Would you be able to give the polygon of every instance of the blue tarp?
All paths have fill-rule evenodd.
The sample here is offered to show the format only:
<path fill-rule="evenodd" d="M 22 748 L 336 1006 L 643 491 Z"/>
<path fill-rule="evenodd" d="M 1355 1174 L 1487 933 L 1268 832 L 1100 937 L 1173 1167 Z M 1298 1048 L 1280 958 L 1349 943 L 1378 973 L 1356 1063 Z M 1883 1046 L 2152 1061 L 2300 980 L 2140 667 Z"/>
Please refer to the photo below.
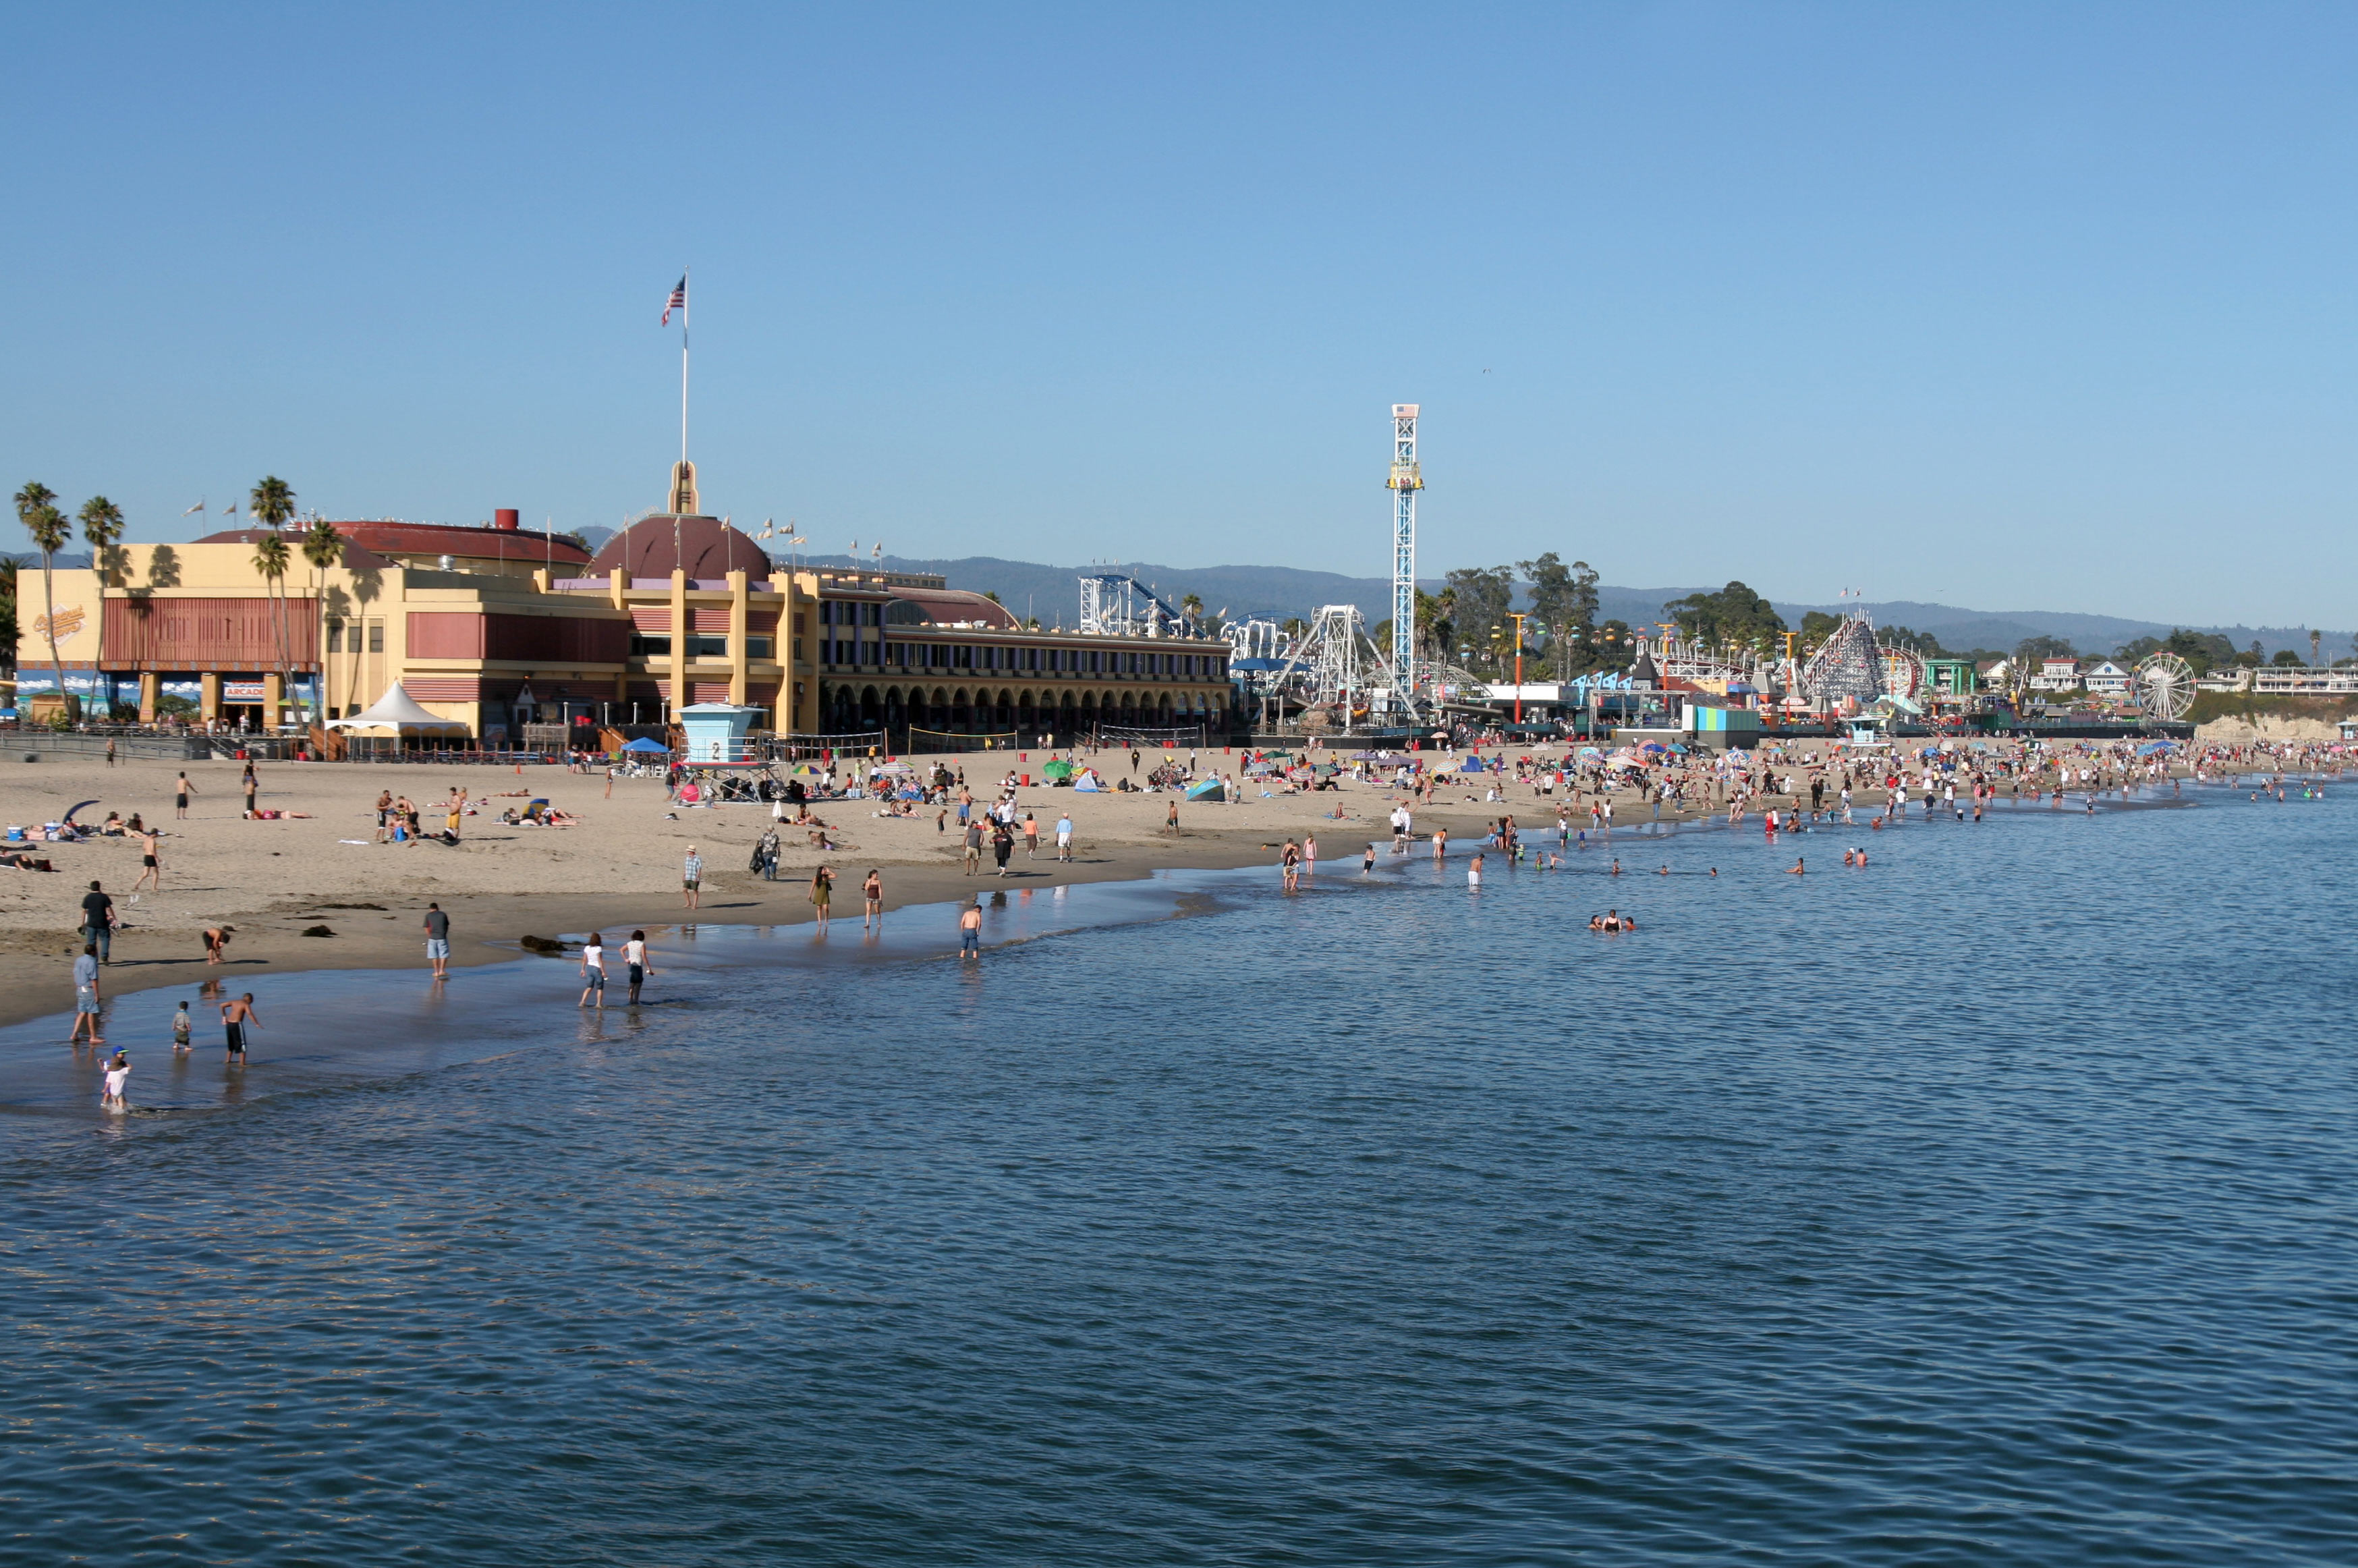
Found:
<path fill-rule="evenodd" d="M 2173 743 L 2166 741 L 2156 741 L 2138 747 L 2136 755 L 2151 755 L 2173 749 Z"/>
<path fill-rule="evenodd" d="M 1198 781 L 1186 788 L 1185 798 L 1191 802 L 1198 801 L 1225 802 L 1225 783 L 1216 778 Z"/>
<path fill-rule="evenodd" d="M 1458 771 L 1466 773 L 1475 773 L 1486 772 L 1486 766 L 1477 757 L 1469 755 L 1465 761 Z"/>

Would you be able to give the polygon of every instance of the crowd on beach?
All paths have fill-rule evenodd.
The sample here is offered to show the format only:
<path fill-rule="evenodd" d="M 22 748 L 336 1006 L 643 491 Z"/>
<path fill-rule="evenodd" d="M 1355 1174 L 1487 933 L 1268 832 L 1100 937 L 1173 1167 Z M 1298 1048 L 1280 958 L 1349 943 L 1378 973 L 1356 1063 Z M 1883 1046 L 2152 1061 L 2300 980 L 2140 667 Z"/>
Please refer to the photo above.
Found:
<path fill-rule="evenodd" d="M 1299 891 L 1320 860 L 1319 830 L 1353 842 L 1362 874 L 1372 875 L 1385 853 L 1451 858 L 1452 829 L 1437 813 L 1456 813 L 1469 887 L 1498 865 L 1558 871 L 1583 849 L 1603 849 L 1601 872 L 1621 875 L 1614 847 L 1630 828 L 1716 821 L 1737 828 L 1756 819 L 1769 838 L 1835 826 L 1875 831 L 1914 817 L 1979 821 L 1996 809 L 2079 810 L 2177 799 L 2189 783 L 2231 785 L 2258 799 L 2319 794 L 2358 759 L 2358 748 L 2330 742 L 2030 741 L 1956 737 L 1865 749 L 1825 741 L 1789 742 L 1724 753 L 1653 742 L 1621 747 L 1455 745 L 1404 752 L 1342 752 L 1316 742 L 1283 750 L 1071 752 L 1027 768 L 987 761 L 979 777 L 948 759 L 823 758 L 760 795 L 771 821 L 752 849 L 748 871 L 774 881 L 790 835 L 824 855 L 842 848 L 825 815 L 861 802 L 876 817 L 931 816 L 933 836 L 970 877 L 1013 875 L 1015 857 L 1074 860 L 1078 808 L 1090 794 L 1163 795 L 1163 831 L 1179 835 L 1183 810 L 1215 812 L 1241 801 L 1309 797 L 1322 805 L 1314 826 L 1273 844 L 1282 890 Z M 388 788 L 377 795 L 373 838 L 374 845 L 460 844 L 468 818 L 494 815 L 503 825 L 561 827 L 581 820 L 527 789 L 479 796 L 454 784 L 444 799 L 424 806 Z M 108 1109 L 124 1108 L 130 1060 L 103 1038 L 103 976 L 121 919 L 113 895 L 95 879 L 81 900 L 72 1044 L 103 1067 Z M 111 809 L 101 823 L 9 827 L 0 868 L 28 859 L 17 845 L 118 839 L 136 842 L 142 861 L 132 896 L 165 886 L 168 825 Z M 197 1005 L 219 1012 L 227 1065 L 243 1066 L 248 1033 L 262 1026 L 250 994 L 232 996 L 208 979 Z M 693 768 L 672 767 L 665 780 L 667 816 L 719 804 L 720 787 Z M 644 930 L 633 930 L 615 957 L 632 1004 L 654 971 Z M 609 948 L 596 935 L 580 950 L 582 1006 L 604 1006 Z M 423 916 L 427 958 L 438 979 L 447 977 L 450 916 L 433 903 Z M 827 931 L 838 871 L 823 857 L 810 871 L 807 895 L 819 932 Z M 306 816 L 307 812 L 258 807 L 259 773 L 248 762 L 238 780 L 246 820 Z M 883 869 L 871 866 L 859 881 L 865 930 L 882 928 Z M 979 897 L 959 902 L 959 955 L 978 962 L 983 918 Z M 682 866 L 683 908 L 698 911 L 707 872 L 692 844 Z M 204 964 L 219 968 L 237 928 L 222 920 L 202 927 Z M 196 787 L 182 771 L 173 788 L 174 819 L 186 818 Z M 1617 910 L 1592 918 L 1597 931 L 1636 931 L 1636 918 Z M 189 1003 L 174 1014 L 174 1051 L 189 1052 Z M 1848 868 L 1870 863 L 1864 841 L 1842 851 Z M 1480 808 L 1479 835 L 1464 827 L 1464 806 Z"/>

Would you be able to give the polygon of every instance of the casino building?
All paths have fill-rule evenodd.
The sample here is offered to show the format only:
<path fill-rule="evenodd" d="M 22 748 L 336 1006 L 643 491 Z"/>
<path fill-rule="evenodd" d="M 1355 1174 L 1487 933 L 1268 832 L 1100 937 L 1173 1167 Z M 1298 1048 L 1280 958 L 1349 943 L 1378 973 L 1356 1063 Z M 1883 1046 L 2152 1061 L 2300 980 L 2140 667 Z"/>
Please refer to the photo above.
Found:
<path fill-rule="evenodd" d="M 55 688 L 45 627 L 54 619 L 67 691 L 151 722 L 168 711 L 271 729 L 315 698 L 330 719 L 367 708 L 398 682 L 416 702 L 492 744 L 521 742 L 521 725 L 535 722 L 661 723 L 687 704 L 721 701 L 761 709 L 756 730 L 806 735 L 884 731 L 895 750 L 914 731 L 1071 739 L 1105 727 L 1228 729 L 1235 714 L 1224 641 L 1096 635 L 1025 624 L 996 601 L 930 576 L 864 569 L 789 568 L 742 531 L 696 509 L 693 469 L 681 465 L 668 510 L 641 517 L 590 553 L 570 536 L 522 529 L 513 509 L 479 526 L 342 521 L 343 559 L 322 570 L 305 562 L 292 529 L 293 565 L 274 598 L 253 565 L 261 529 L 229 531 L 179 545 L 126 545 L 111 553 L 105 570 L 58 570 L 55 605 L 43 609 L 38 575 L 23 574 L 18 652 L 20 701 Z"/>

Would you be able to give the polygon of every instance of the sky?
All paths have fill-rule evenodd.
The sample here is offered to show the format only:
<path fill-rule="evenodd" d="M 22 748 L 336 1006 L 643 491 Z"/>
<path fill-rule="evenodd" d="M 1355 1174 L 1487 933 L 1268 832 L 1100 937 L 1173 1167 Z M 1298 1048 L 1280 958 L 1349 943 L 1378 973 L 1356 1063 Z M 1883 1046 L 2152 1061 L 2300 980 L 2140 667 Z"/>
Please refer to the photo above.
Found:
<path fill-rule="evenodd" d="M 1780 600 L 1903 600 L 2181 621 L 2345 626 L 2358 620 L 2353 170 L 2358 164 L 2358 9 L 2318 5 L 787 5 L 7 6 L 0 137 L 11 240 L 0 251 L 0 478 L 120 503 L 135 540 L 176 539 L 272 472 L 328 515 L 614 525 L 660 503 L 678 444 L 679 332 L 658 326 L 665 293 L 692 266 L 692 446 L 708 510 L 903 556 L 1271 564 L 1388 576 L 1390 405 L 1422 405 L 1422 572 L 1562 553 L 1625 585 L 1746 582 Z"/>

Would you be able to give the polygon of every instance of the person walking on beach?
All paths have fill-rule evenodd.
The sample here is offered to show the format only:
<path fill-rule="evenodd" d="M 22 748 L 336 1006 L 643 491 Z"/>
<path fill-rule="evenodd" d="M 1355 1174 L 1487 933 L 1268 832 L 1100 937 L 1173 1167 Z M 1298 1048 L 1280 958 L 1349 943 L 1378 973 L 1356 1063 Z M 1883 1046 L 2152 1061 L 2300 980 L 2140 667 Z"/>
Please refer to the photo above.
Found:
<path fill-rule="evenodd" d="M 1002 878 L 1007 875 L 1007 869 L 1013 847 L 1013 831 L 1003 817 L 994 820 L 992 831 L 992 849 L 997 869 L 996 875 Z"/>
<path fill-rule="evenodd" d="M 815 870 L 809 888 L 808 897 L 815 909 L 817 930 L 822 935 L 827 929 L 830 912 L 832 888 L 834 874 L 829 867 L 822 863 Z"/>
<path fill-rule="evenodd" d="M 1023 832 L 1027 860 L 1036 859 L 1040 829 L 1036 818 L 1031 810 L 1026 808 L 1023 819 Z"/>
<path fill-rule="evenodd" d="M 427 952 L 435 980 L 446 979 L 449 953 L 449 919 L 447 913 L 439 911 L 438 903 L 430 903 L 423 921 Z"/>
<path fill-rule="evenodd" d="M 73 963 L 72 973 L 76 995 L 76 1013 L 69 1042 L 70 1045 L 79 1044 L 87 1028 L 89 1043 L 94 1047 L 103 1044 L 100 1022 L 101 1005 L 99 966 L 95 947 L 87 945 Z"/>
<path fill-rule="evenodd" d="M 83 914 L 81 932 L 85 944 L 94 946 L 101 963 L 111 963 L 111 939 L 114 918 L 112 899 L 103 892 L 101 882 L 93 879 L 81 901 Z"/>
<path fill-rule="evenodd" d="M 959 917 L 962 961 L 968 959 L 979 960 L 979 938 L 982 922 L 982 915 L 979 895 L 974 895 Z"/>
<path fill-rule="evenodd" d="M 624 947 L 628 1004 L 638 1005 L 641 1000 L 641 990 L 644 979 L 653 973 L 644 930 L 634 929 Z"/>
<path fill-rule="evenodd" d="M 863 928 L 881 930 L 882 908 L 882 890 L 879 870 L 871 869 L 863 881 L 862 887 L 864 907 Z"/>
<path fill-rule="evenodd" d="M 700 884 L 704 863 L 692 843 L 687 849 L 683 866 L 684 907 L 692 910 L 700 907 Z"/>
<path fill-rule="evenodd" d="M 968 818 L 965 822 L 963 833 L 963 874 L 970 876 L 979 874 L 983 837 L 983 832 L 979 819 Z"/>
<path fill-rule="evenodd" d="M 598 1011 L 603 1011 L 606 977 L 603 961 L 604 956 L 601 933 L 593 932 L 582 949 L 580 971 L 585 983 L 576 1008 L 588 1005 L 594 993 Z"/>
<path fill-rule="evenodd" d="M 1059 862 L 1071 862 L 1074 834 L 1074 827 L 1068 810 L 1061 813 L 1055 827 L 1056 858 Z"/>
<path fill-rule="evenodd" d="M 146 827 L 139 835 L 142 847 L 142 871 L 132 891 L 135 893 L 144 886 L 152 886 L 153 890 L 160 892 L 160 829 Z"/>
<path fill-rule="evenodd" d="M 250 820 L 254 818 L 258 791 L 258 778 L 253 764 L 249 760 L 242 776 L 242 785 L 244 802 L 243 810 L 243 818 Z"/>
<path fill-rule="evenodd" d="M 177 819 L 185 819 L 188 814 L 189 797 L 198 792 L 189 779 L 184 769 L 178 774 L 175 803 Z"/>
<path fill-rule="evenodd" d="M 248 1026 L 260 1027 L 259 1019 L 253 1007 L 253 993 L 247 992 L 241 997 L 221 1004 L 220 1009 L 224 1029 L 225 1054 L 224 1064 L 245 1065 L 247 1051 L 245 1031 Z"/>

